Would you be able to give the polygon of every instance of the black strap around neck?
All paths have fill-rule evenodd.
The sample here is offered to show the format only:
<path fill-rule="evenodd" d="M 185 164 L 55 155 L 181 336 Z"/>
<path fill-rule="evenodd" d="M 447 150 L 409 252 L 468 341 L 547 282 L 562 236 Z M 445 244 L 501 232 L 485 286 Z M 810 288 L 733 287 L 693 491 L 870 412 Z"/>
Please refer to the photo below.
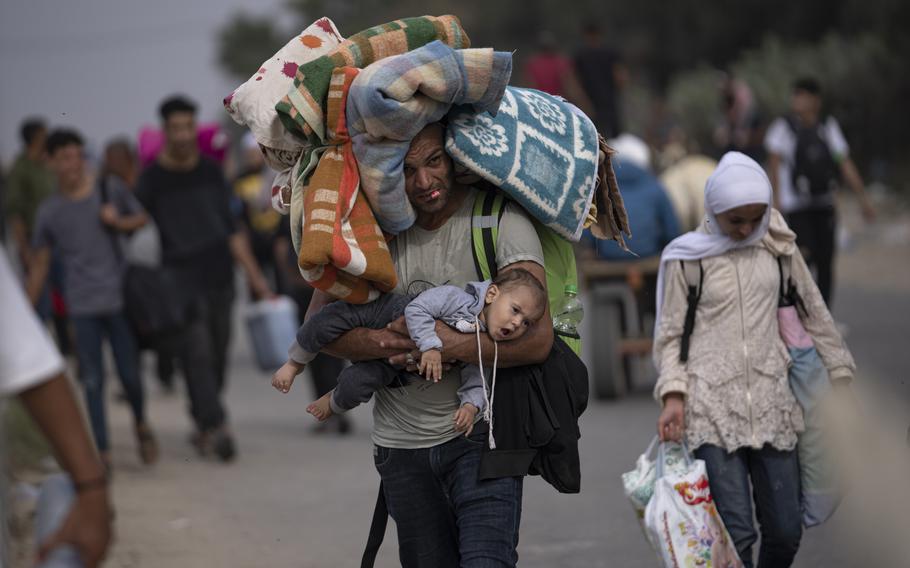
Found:
<path fill-rule="evenodd" d="M 687 301 L 687 308 L 680 348 L 680 361 L 684 363 L 688 361 L 690 342 L 691 336 L 694 330 L 697 307 L 701 297 L 704 279 L 704 271 L 701 259 L 698 260 L 699 278 L 697 286 L 693 285 L 687 281 L 688 286 Z M 681 260 L 680 264 L 685 276 L 686 267 L 685 261 Z"/>

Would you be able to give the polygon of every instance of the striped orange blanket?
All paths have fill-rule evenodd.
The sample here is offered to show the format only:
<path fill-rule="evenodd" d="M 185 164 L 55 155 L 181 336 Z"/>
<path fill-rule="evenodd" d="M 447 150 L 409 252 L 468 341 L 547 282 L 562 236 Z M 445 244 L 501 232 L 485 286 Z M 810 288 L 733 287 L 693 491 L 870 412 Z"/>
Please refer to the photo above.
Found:
<path fill-rule="evenodd" d="M 302 199 L 292 202 L 291 220 L 292 230 L 300 234 L 298 262 L 303 276 L 313 286 L 349 303 L 365 303 L 376 298 L 380 291 L 389 291 L 396 286 L 397 277 L 386 242 L 366 199 L 360 190 L 360 177 L 345 119 L 345 109 L 350 84 L 360 71 L 356 68 L 342 67 L 333 71 L 327 95 L 326 130 L 326 147 L 315 169 L 302 189 Z"/>

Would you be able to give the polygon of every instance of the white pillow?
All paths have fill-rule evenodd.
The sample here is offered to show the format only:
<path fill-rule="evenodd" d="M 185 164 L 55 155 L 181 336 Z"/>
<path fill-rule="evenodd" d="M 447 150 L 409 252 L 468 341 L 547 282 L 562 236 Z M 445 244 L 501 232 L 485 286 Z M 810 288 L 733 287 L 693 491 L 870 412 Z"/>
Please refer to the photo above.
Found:
<path fill-rule="evenodd" d="M 331 20 L 323 17 L 308 27 L 263 64 L 257 72 L 223 101 L 227 111 L 237 123 L 248 127 L 259 144 L 268 149 L 299 152 L 304 144 L 285 129 L 275 111 L 275 104 L 283 98 L 293 86 L 295 76 L 299 66 L 323 56 L 340 44 L 344 39 Z"/>

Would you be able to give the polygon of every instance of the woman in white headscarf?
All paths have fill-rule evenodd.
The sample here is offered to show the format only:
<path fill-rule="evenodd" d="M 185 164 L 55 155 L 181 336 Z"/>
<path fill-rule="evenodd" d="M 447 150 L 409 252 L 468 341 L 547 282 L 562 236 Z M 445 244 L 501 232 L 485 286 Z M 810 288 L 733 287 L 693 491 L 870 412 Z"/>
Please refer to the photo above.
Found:
<path fill-rule="evenodd" d="M 788 385 L 789 353 L 779 334 L 777 315 L 780 279 L 777 257 L 788 257 L 792 278 L 809 312 L 803 322 L 833 380 L 851 380 L 856 367 L 795 244 L 795 236 L 777 211 L 771 209 L 772 190 L 765 172 L 756 162 L 739 152 L 726 153 L 705 186 L 705 220 L 701 227 L 674 240 L 663 252 L 658 282 L 658 299 L 654 354 L 660 375 L 654 393 L 663 406 L 657 425 L 661 440 L 686 440 L 698 459 L 705 460 L 713 499 L 746 567 L 753 567 L 752 548 L 758 535 L 752 521 L 753 500 L 761 527 L 762 542 L 758 567 L 789 567 L 797 551 L 801 537 L 799 464 L 795 449 L 798 433 L 804 428 L 802 412 Z M 690 285 L 698 298 L 688 339 L 684 338 Z"/>

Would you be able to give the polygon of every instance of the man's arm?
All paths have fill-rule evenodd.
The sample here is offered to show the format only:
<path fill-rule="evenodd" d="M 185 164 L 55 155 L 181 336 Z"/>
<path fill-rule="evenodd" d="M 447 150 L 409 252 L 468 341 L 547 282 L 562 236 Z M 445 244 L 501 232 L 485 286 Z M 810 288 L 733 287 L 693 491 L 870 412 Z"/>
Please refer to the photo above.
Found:
<path fill-rule="evenodd" d="M 847 184 L 859 200 L 862 208 L 863 215 L 867 222 L 871 222 L 875 219 L 876 213 L 874 208 L 871 203 L 865 190 L 863 181 L 855 164 L 850 157 L 846 157 L 840 163 L 841 172 Z"/>
<path fill-rule="evenodd" d="M 28 233 L 27 226 L 23 218 L 19 215 L 14 214 L 8 218 L 14 242 L 20 258 L 21 262 L 27 267 L 31 260 L 31 256 L 32 252 L 28 237 Z"/>
<path fill-rule="evenodd" d="M 401 318 L 403 330 L 390 326 L 384 329 L 355 328 L 347 332 L 331 343 L 325 346 L 322 351 L 332 356 L 353 361 L 396 358 L 401 366 L 405 365 L 407 354 L 417 347 L 408 334 L 407 326 Z M 332 301 L 332 297 L 323 291 L 316 289 L 311 298 L 304 321 L 310 317 Z"/>
<path fill-rule="evenodd" d="M 241 231 L 236 231 L 229 238 L 229 245 L 232 256 L 242 267 L 247 277 L 254 295 L 259 298 L 267 298 L 273 296 L 271 289 L 252 253 L 248 238 L 245 232 Z"/>
<path fill-rule="evenodd" d="M 43 432 L 53 448 L 61 467 L 68 473 L 76 488 L 76 499 L 60 529 L 43 543 L 39 552 L 39 558 L 44 558 L 54 548 L 62 544 L 70 544 L 76 547 L 86 566 L 94 568 L 100 564 L 104 557 L 112 537 L 112 517 L 107 488 L 106 475 L 90 440 L 81 415 L 65 375 L 60 374 L 49 380 L 20 394 L 20 400 Z"/>
<path fill-rule="evenodd" d="M 767 171 L 772 189 L 772 203 L 774 208 L 780 210 L 779 168 L 781 162 L 781 158 L 779 154 L 772 152 L 768 152 Z"/>
<path fill-rule="evenodd" d="M 503 368 L 543 363 L 549 355 L 554 338 L 552 322 L 548 304 L 546 305 L 543 317 L 529 329 L 525 335 L 514 341 L 499 342 L 498 365 Z M 478 356 L 475 336 L 458 332 L 443 324 L 437 324 L 437 331 L 443 342 L 443 360 L 454 359 L 470 363 L 480 364 Z M 505 266 L 500 272 L 522 267 L 536 277 L 546 290 L 546 274 L 544 268 L 535 262 L 524 261 Z M 484 357 L 483 364 L 492 365 L 494 357 L 494 343 L 488 334 L 481 334 L 481 345 Z M 444 328 L 440 334 L 439 327 Z"/>
<path fill-rule="evenodd" d="M 33 251 L 31 256 L 26 283 L 26 294 L 31 304 L 35 305 L 38 301 L 46 280 L 50 264 L 50 249 L 46 246 Z"/>
<path fill-rule="evenodd" d="M 109 203 L 102 206 L 100 214 L 102 222 L 116 232 L 125 233 L 132 233 L 145 225 L 148 221 L 148 217 L 144 212 L 140 212 L 124 215 L 120 214 L 114 204 Z"/>

